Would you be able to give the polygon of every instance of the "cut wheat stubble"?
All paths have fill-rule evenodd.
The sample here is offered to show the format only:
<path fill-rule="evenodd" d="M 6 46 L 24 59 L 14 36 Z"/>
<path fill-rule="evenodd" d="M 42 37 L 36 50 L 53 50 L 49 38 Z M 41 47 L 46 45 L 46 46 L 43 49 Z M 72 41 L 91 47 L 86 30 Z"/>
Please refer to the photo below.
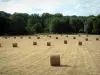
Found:
<path fill-rule="evenodd" d="M 51 55 L 50 58 L 50 62 L 51 66 L 60 66 L 60 55 Z"/>
<path fill-rule="evenodd" d="M 78 36 L 80 37 L 82 35 L 79 34 Z"/>

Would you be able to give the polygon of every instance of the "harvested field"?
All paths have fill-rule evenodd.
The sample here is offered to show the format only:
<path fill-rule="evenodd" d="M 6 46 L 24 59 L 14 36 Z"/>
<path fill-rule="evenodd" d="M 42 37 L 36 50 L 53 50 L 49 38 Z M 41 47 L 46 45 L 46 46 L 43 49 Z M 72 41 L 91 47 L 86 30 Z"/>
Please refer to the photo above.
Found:
<path fill-rule="evenodd" d="M 48 37 L 43 35 L 39 35 L 40 39 L 39 39 L 35 36 L 23 36 L 22 35 L 23 39 L 20 39 L 20 36 L 16 36 L 16 40 L 12 35 L 11 37 L 6 39 L 1 37 L 0 38 L 0 43 L 1 43 L 3 47 L 0 47 L 0 75 L 100 75 L 100 40 L 97 40 L 95 39 L 99 37 L 99 35 L 89 35 L 88 38 L 90 40 L 86 41 L 84 39 L 88 37 L 85 35 L 79 35 L 82 37 L 80 37 L 77 35 L 65 35 L 65 34 L 62 36 L 57 34 L 55 35 L 53 34 L 49 35 L 53 38 L 48 38 Z M 60 55 L 60 66 L 51 66 L 50 61 L 50 56 L 52 55 Z M 16 43 L 17 41 L 18 45 L 18 48 L 16 48 L 12 47 L 12 43 Z M 51 46 L 47 46 L 47 43 L 49 40 L 52 45 Z M 79 41 L 82 41 L 82 45 L 80 47 L 78 44 Z M 33 43 L 33 41 L 36 41 L 38 44 L 34 46 Z M 64 40 L 66 40 L 69 42 L 66 44 L 64 44 Z M 56 40 L 55 37 L 59 37 L 60 38 Z M 75 37 L 78 39 L 73 39 L 73 37 Z M 33 38 L 31 39 L 27 38 L 29 37 Z M 65 37 L 68 36 L 68 38 Z"/>

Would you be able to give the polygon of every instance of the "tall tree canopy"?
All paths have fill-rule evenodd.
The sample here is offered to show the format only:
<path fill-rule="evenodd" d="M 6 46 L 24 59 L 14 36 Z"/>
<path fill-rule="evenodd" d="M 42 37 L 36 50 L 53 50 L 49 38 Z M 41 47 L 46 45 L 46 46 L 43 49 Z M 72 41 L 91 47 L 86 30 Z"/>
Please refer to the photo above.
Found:
<path fill-rule="evenodd" d="M 0 35 L 5 35 L 9 34 L 8 35 L 27 34 L 43 33 L 87 33 L 100 34 L 100 14 L 96 16 L 92 15 L 88 16 L 75 16 L 77 15 L 69 16 L 64 16 L 60 13 L 52 14 L 48 13 L 44 13 L 40 15 L 38 14 L 32 14 L 30 15 L 26 13 L 18 13 L 10 14 L 3 11 L 0 11 Z"/>

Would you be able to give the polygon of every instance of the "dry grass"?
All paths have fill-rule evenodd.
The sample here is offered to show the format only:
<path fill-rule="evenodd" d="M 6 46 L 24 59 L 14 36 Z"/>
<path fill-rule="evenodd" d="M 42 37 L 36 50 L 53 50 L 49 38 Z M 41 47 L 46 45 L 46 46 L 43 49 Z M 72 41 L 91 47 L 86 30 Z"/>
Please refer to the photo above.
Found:
<path fill-rule="evenodd" d="M 85 36 L 88 37 L 88 35 Z"/>
<path fill-rule="evenodd" d="M 5 38 L 0 37 L 0 43 L 1 43 L 3 47 L 0 48 L 0 75 L 100 75 L 100 71 L 99 73 L 100 67 L 99 68 L 100 60 L 100 50 L 99 52 L 100 46 L 99 47 L 100 43 L 99 41 L 96 41 L 96 38 L 100 35 L 89 35 L 89 38 L 85 36 L 87 35 L 80 35 L 82 36 L 78 38 L 78 35 L 68 35 L 68 38 L 66 38 L 66 35 L 68 34 L 64 34 L 64 36 L 60 36 L 59 34 L 53 35 L 55 34 L 51 34 L 52 38 L 49 39 L 49 38 L 45 36 L 39 35 L 37 35 L 41 37 L 41 39 L 39 40 L 37 40 L 37 37 L 33 35 L 32 37 L 33 38 L 28 40 L 28 37 L 30 36 L 21 36 L 25 39 L 21 40 L 20 38 L 13 39 L 12 35 L 11 38 L 6 40 Z M 50 56 L 52 55 L 60 55 L 60 61 L 58 58 L 58 65 L 61 65 L 59 66 L 51 66 L 51 61 L 55 64 L 56 62 L 54 57 L 53 60 L 50 61 Z M 18 47 L 14 48 L 12 47 L 12 43 L 18 43 Z M 47 46 L 47 42 L 51 42 L 51 46 Z M 86 38 L 87 38 L 92 41 L 90 41 L 86 42 L 85 39 Z M 37 45 L 35 46 L 32 41 L 37 42 Z M 82 45 L 78 45 L 79 41 L 82 42 Z M 74 40 L 73 40 L 73 36 L 74 36 L 78 39 Z M 64 40 L 67 40 L 67 44 L 64 44 Z M 59 39 L 57 40 L 55 39 L 58 35 Z M 19 35 L 18 37 L 20 37 Z"/>
<path fill-rule="evenodd" d="M 50 58 L 50 62 L 51 66 L 60 66 L 60 55 L 51 55 Z"/>
<path fill-rule="evenodd" d="M 80 37 L 82 35 L 79 34 L 78 36 Z"/>

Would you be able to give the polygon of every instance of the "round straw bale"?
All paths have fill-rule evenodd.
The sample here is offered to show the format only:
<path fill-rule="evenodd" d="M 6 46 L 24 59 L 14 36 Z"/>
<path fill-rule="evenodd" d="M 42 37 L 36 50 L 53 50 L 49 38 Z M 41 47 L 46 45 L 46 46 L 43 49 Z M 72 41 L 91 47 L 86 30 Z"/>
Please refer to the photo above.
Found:
<path fill-rule="evenodd" d="M 65 36 L 68 37 L 68 35 Z"/>
<path fill-rule="evenodd" d="M 47 46 L 51 46 L 51 42 L 47 42 Z"/>
<path fill-rule="evenodd" d="M 48 37 L 51 38 L 51 36 Z"/>
<path fill-rule="evenodd" d="M 2 47 L 2 45 L 0 43 L 0 47 Z"/>
<path fill-rule="evenodd" d="M 22 39 L 24 37 L 19 37 Z"/>
<path fill-rule="evenodd" d="M 88 38 L 85 38 L 86 41 L 88 41 Z"/>
<path fill-rule="evenodd" d="M 80 41 L 79 40 L 78 45 L 82 45 L 82 41 Z"/>
<path fill-rule="evenodd" d="M 16 37 L 13 38 L 16 39 Z"/>
<path fill-rule="evenodd" d="M 27 37 L 30 39 L 31 39 L 31 37 Z"/>
<path fill-rule="evenodd" d="M 99 40 L 99 38 L 96 38 L 96 40 Z"/>
<path fill-rule="evenodd" d="M 76 37 L 73 37 L 73 39 L 76 39 Z"/>
<path fill-rule="evenodd" d="M 50 62 L 51 66 L 60 66 L 60 55 L 54 55 L 50 56 Z"/>
<path fill-rule="evenodd" d="M 37 39 L 40 39 L 40 37 L 37 37 Z"/>
<path fill-rule="evenodd" d="M 67 40 L 64 40 L 64 44 L 67 44 Z"/>
<path fill-rule="evenodd" d="M 5 35 L 5 39 L 7 39 L 7 37 Z"/>
<path fill-rule="evenodd" d="M 18 47 L 18 44 L 17 43 L 13 43 L 12 46 L 14 47 Z"/>
<path fill-rule="evenodd" d="M 58 39 L 58 37 L 55 38 Z"/>
<path fill-rule="evenodd" d="M 37 42 L 33 42 L 33 45 L 37 45 Z"/>

